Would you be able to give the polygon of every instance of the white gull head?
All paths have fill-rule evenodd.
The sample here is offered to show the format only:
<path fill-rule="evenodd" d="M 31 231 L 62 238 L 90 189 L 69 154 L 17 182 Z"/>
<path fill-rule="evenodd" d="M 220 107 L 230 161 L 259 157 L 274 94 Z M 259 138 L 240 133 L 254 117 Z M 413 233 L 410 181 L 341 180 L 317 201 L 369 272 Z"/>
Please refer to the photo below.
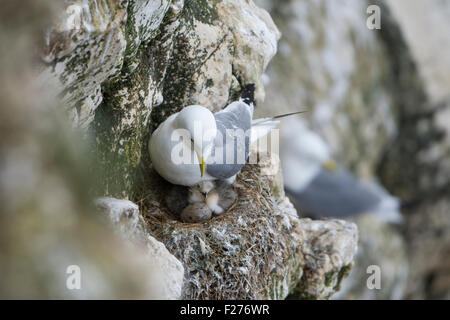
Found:
<path fill-rule="evenodd" d="M 213 113 L 208 109 L 199 105 L 191 105 L 181 110 L 178 114 L 175 120 L 175 126 L 179 129 L 187 130 L 191 139 L 192 146 L 198 158 L 200 166 L 201 176 L 203 176 L 205 171 L 205 166 L 206 160 L 209 156 L 214 146 L 214 142 L 217 132 L 216 122 Z"/>
<path fill-rule="evenodd" d="M 153 166 L 160 175 L 171 183 L 189 186 L 193 185 L 203 180 L 212 178 L 205 175 L 206 160 L 210 155 L 214 147 L 214 143 L 217 132 L 216 122 L 213 113 L 205 107 L 197 105 L 192 105 L 184 108 L 179 112 L 171 116 L 162 123 L 152 134 L 149 145 L 149 150 Z M 187 157 L 188 163 L 179 161 L 175 159 L 179 154 L 179 150 L 188 151 Z"/>

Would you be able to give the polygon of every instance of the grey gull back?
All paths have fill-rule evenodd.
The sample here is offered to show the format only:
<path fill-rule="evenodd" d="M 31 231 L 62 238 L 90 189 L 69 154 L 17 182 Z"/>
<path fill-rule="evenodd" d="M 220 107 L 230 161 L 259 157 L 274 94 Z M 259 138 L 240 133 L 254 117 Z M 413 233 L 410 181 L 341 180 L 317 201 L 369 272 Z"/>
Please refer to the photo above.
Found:
<path fill-rule="evenodd" d="M 358 180 L 353 174 L 341 167 L 337 172 L 333 172 L 326 170 L 321 170 L 306 188 L 300 192 L 286 189 L 287 193 L 296 205 L 304 212 L 315 217 L 343 218 L 365 213 L 369 213 L 375 210 L 382 200 L 378 193 Z"/>
<path fill-rule="evenodd" d="M 249 105 L 242 101 L 237 101 L 232 103 L 224 109 L 214 114 L 216 121 L 218 134 L 215 141 L 215 146 L 212 152 L 212 162 L 207 164 L 206 169 L 208 174 L 218 179 L 226 179 L 235 175 L 241 170 L 248 158 L 250 146 L 250 131 L 252 124 L 252 114 L 253 108 Z M 217 152 L 221 153 L 222 157 L 218 156 L 219 162 L 216 158 Z M 245 144 L 238 143 L 245 139 Z M 229 153 L 227 158 L 227 152 L 232 153 L 233 159 Z"/>

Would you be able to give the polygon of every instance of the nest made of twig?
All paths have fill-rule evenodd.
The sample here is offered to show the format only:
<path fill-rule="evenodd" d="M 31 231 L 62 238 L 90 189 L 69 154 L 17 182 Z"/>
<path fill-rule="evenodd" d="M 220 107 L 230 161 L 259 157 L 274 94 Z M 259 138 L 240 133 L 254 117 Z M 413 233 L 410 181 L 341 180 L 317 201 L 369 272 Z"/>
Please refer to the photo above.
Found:
<path fill-rule="evenodd" d="M 259 166 L 247 164 L 238 176 L 235 185 L 238 195 L 238 201 L 223 214 L 203 223 L 185 223 L 177 220 L 164 205 L 163 197 L 170 185 L 155 173 L 151 173 L 142 189 L 139 204 L 150 233 L 165 244 L 168 250 L 182 262 L 185 268 L 185 277 L 184 298 L 191 299 L 261 299 L 275 296 L 268 279 L 282 281 L 290 267 L 286 262 L 290 256 L 299 250 L 299 244 L 280 222 L 283 218 L 269 188 L 269 178 L 261 175 Z"/>

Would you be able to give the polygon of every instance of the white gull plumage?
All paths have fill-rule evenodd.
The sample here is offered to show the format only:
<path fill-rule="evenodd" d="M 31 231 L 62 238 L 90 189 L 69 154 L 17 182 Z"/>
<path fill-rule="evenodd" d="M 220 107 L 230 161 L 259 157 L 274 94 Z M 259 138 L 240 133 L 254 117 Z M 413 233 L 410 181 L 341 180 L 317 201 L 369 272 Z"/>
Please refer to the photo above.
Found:
<path fill-rule="evenodd" d="M 399 200 L 391 195 L 380 185 L 376 181 L 364 182 L 358 179 L 345 168 L 334 163 L 330 149 L 326 142 L 317 134 L 310 130 L 301 119 L 291 118 L 282 123 L 281 130 L 281 138 L 280 155 L 285 188 L 292 201 L 305 213 L 317 217 L 344 218 L 366 213 L 375 214 L 383 220 L 395 223 L 401 222 L 402 218 L 399 211 L 400 207 Z"/>
<path fill-rule="evenodd" d="M 254 85 L 248 85 L 244 89 L 242 98 L 230 104 L 222 110 L 214 114 L 205 107 L 197 105 L 187 106 L 179 112 L 172 115 L 159 125 L 152 135 L 149 142 L 149 151 L 154 169 L 166 180 L 177 185 L 191 186 L 206 180 L 233 180 L 245 164 L 249 154 L 251 143 L 267 133 L 280 123 L 272 118 L 268 118 L 253 120 L 253 99 Z M 176 159 L 183 146 L 180 142 L 181 128 L 193 139 L 183 139 L 184 142 L 189 144 L 184 150 L 188 150 L 187 159 L 193 160 L 189 163 L 185 161 L 180 164 L 180 159 Z M 229 130 L 242 130 L 246 135 L 232 137 Z M 227 159 L 229 155 L 233 157 Z"/>

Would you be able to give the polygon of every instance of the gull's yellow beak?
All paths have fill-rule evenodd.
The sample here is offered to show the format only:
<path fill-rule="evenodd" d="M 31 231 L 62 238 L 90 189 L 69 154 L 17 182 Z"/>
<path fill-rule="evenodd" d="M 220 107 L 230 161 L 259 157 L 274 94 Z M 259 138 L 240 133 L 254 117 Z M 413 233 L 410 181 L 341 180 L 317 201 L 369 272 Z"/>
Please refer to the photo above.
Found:
<path fill-rule="evenodd" d="M 204 156 L 200 156 L 200 153 L 196 151 L 194 152 L 196 153 L 199 163 L 199 164 L 201 176 L 202 177 L 204 176 L 205 170 L 206 169 L 205 160 Z"/>
<path fill-rule="evenodd" d="M 201 177 L 203 177 L 205 172 L 205 160 L 203 156 L 201 158 L 200 165 Z"/>
<path fill-rule="evenodd" d="M 331 172 L 336 172 L 338 168 L 337 165 L 334 160 L 330 159 L 322 164 L 323 168 Z"/>

